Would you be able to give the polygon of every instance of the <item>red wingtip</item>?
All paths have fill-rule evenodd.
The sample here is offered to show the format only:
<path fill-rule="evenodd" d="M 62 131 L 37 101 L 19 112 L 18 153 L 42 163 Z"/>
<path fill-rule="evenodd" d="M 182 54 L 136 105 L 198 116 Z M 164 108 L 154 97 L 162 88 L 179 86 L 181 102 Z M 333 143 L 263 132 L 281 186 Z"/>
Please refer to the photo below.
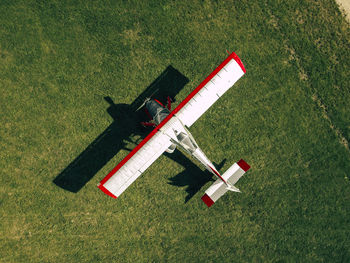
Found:
<path fill-rule="evenodd" d="M 101 184 L 97 187 L 104 192 L 106 194 L 110 196 L 111 196 L 111 197 L 116 199 L 118 197 L 113 194 L 102 185 L 104 184 Z"/>
<path fill-rule="evenodd" d="M 206 194 L 201 197 L 201 198 L 204 203 L 209 207 L 213 205 L 214 203 L 214 201 Z"/>
<path fill-rule="evenodd" d="M 249 170 L 250 168 L 250 167 L 242 158 L 241 160 L 237 162 L 237 163 L 245 172 Z"/>
<path fill-rule="evenodd" d="M 241 60 L 237 55 L 236 53 L 232 52 L 233 57 L 235 60 L 239 65 L 244 73 L 246 73 L 246 70 Z"/>

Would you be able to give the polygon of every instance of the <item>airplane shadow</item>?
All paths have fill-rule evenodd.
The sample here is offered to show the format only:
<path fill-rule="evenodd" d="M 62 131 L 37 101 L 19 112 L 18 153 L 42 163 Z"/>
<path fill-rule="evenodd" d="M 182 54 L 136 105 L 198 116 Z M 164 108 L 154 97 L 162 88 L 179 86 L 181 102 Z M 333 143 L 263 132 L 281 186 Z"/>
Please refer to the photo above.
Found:
<path fill-rule="evenodd" d="M 86 183 L 90 181 L 97 172 L 122 149 L 132 150 L 126 148 L 126 144 L 130 141 L 131 136 L 139 135 L 143 138 L 153 129 L 147 129 L 141 126 L 139 122 L 147 120 L 147 116 L 142 110 L 136 111 L 142 104 L 146 98 L 151 96 L 166 104 L 167 95 L 174 98 L 190 80 L 173 67 L 170 64 L 161 74 L 158 78 L 151 83 L 130 105 L 126 104 L 115 104 L 109 96 L 104 98 L 109 104 L 107 111 L 113 119 L 113 122 L 74 160 L 53 180 L 56 185 L 71 192 L 76 193 L 84 187 Z"/>
<path fill-rule="evenodd" d="M 209 171 L 201 169 L 197 164 L 193 163 L 189 156 L 184 154 L 181 150 L 176 149 L 172 154 L 167 153 L 164 155 L 178 163 L 185 168 L 185 170 L 173 177 L 169 179 L 169 184 L 180 187 L 188 186 L 185 190 L 187 193 L 185 200 L 186 204 L 207 182 L 211 181 L 215 181 L 212 175 Z M 215 167 L 219 170 L 225 165 L 226 159 L 225 159 L 218 164 L 214 163 Z"/>
<path fill-rule="evenodd" d="M 85 150 L 62 171 L 52 182 L 58 186 L 68 191 L 75 193 L 79 192 L 95 175 L 109 161 L 122 149 L 132 151 L 125 146 L 131 141 L 131 137 L 138 135 L 143 139 L 154 128 L 143 128 L 139 122 L 148 120 L 147 116 L 143 110 L 137 110 L 142 104 L 146 98 L 151 96 L 166 105 L 167 96 L 174 98 L 190 80 L 170 65 L 162 72 L 160 76 L 143 91 L 130 105 L 126 104 L 115 104 L 110 96 L 104 98 L 109 104 L 107 111 L 114 120 Z M 213 177 L 208 171 L 204 171 L 191 161 L 191 157 L 187 156 L 177 149 L 173 154 L 164 153 L 168 158 L 178 163 L 186 169 L 183 172 L 169 179 L 169 184 L 180 187 L 188 186 L 185 191 L 189 194 L 185 197 L 185 204 L 209 181 L 213 181 Z M 227 159 L 216 166 L 219 171 Z"/>

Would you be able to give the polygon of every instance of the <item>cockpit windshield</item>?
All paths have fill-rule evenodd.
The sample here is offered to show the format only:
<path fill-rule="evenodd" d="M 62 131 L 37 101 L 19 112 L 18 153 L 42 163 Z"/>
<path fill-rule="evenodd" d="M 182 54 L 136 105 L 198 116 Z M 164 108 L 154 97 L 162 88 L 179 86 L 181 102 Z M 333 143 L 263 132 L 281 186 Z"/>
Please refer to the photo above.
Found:
<path fill-rule="evenodd" d="M 185 133 L 184 132 L 180 132 L 177 136 L 177 138 L 182 146 L 187 150 L 191 152 L 191 153 L 195 151 L 198 147 L 194 141 Z"/>
<path fill-rule="evenodd" d="M 159 107 L 157 110 L 157 113 L 154 117 L 154 121 L 158 124 L 160 124 L 162 121 L 164 119 L 169 115 L 170 111 L 168 109 Z"/>

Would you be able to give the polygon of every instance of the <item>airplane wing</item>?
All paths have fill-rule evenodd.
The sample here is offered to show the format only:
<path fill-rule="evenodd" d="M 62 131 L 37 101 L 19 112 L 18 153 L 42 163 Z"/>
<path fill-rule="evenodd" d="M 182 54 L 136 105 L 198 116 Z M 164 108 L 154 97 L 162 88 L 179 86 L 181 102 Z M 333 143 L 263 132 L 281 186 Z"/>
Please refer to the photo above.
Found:
<path fill-rule="evenodd" d="M 98 187 L 105 193 L 111 197 L 116 198 L 129 186 L 172 144 L 166 132 L 177 124 L 173 117 L 175 116 L 182 121 L 183 124 L 189 127 L 220 97 L 246 72 L 244 67 L 238 56 L 233 52 L 183 101 L 138 145 L 101 181 Z"/>
<path fill-rule="evenodd" d="M 116 198 L 140 176 L 167 148 L 172 144 L 169 137 L 161 132 L 156 128 L 142 141 L 101 181 L 98 187 L 105 193 L 111 197 Z"/>
<path fill-rule="evenodd" d="M 233 52 L 227 57 L 225 61 L 220 64 L 198 87 L 179 104 L 177 108 L 174 109 L 173 113 L 181 120 L 183 124 L 189 127 L 224 94 L 227 90 L 233 86 L 235 82 L 243 76 L 246 71 L 239 57 Z"/>

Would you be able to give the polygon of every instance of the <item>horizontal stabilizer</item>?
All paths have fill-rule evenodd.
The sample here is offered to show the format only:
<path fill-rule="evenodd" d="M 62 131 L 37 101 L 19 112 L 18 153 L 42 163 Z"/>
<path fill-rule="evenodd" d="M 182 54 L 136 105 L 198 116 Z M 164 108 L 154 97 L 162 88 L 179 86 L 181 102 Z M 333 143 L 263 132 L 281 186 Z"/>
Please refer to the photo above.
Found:
<path fill-rule="evenodd" d="M 205 193 L 201 198 L 205 204 L 209 207 L 215 203 L 219 198 L 225 194 L 228 190 L 236 192 L 240 192 L 240 190 L 233 185 L 242 177 L 244 173 L 250 169 L 250 166 L 242 159 L 238 162 L 233 164 L 222 176 L 225 180 L 227 184 L 223 181 L 221 179 L 217 179 L 205 192 Z"/>
<path fill-rule="evenodd" d="M 205 195 L 201 198 L 208 207 L 209 207 L 213 204 L 223 195 L 228 191 L 227 186 L 221 179 L 217 179 L 205 192 Z"/>

